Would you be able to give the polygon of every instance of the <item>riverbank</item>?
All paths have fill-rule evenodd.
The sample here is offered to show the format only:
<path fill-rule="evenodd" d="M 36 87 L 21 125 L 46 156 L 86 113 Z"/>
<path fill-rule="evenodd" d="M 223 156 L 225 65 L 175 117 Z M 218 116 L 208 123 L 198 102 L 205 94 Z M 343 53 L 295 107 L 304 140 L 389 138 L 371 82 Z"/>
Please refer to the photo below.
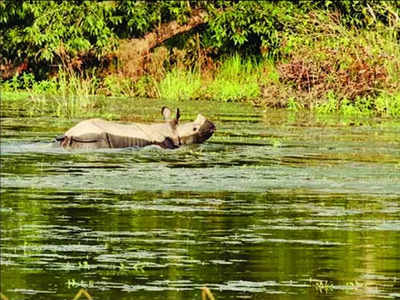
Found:
<path fill-rule="evenodd" d="M 301 82 L 301 78 L 288 79 L 290 75 L 282 72 L 295 67 L 296 62 L 281 64 L 275 64 L 267 59 L 259 62 L 249 59 L 245 60 L 236 55 L 228 58 L 217 67 L 214 72 L 193 70 L 177 67 L 167 72 L 158 80 L 151 76 L 142 77 L 136 81 L 116 75 L 110 75 L 102 79 L 94 75 L 80 75 L 60 70 L 59 76 L 48 80 L 36 81 L 33 75 L 27 73 L 1 84 L 1 100 L 6 101 L 18 101 L 26 103 L 34 114 L 54 113 L 61 116 L 68 117 L 91 115 L 106 102 L 111 101 L 114 97 L 125 98 L 138 97 L 142 98 L 184 101 L 208 100 L 220 104 L 226 102 L 249 103 L 257 107 L 272 108 L 283 108 L 294 112 L 307 110 L 323 114 L 340 114 L 348 116 L 372 116 L 400 118 L 400 91 L 395 80 L 396 74 L 388 72 L 384 79 L 375 79 L 368 75 L 371 85 L 367 84 L 365 78 L 357 78 L 352 81 L 339 83 L 340 77 L 347 76 L 340 72 L 333 74 L 324 74 L 328 77 L 320 80 L 321 82 L 312 86 L 310 82 Z M 358 71 L 361 76 L 367 72 L 373 72 L 368 66 L 363 70 Z M 379 84 L 388 85 L 383 90 L 375 86 Z M 305 74 L 291 73 L 304 78 Z M 309 74 L 310 78 L 315 78 L 315 74 Z M 308 68 L 303 64 L 301 68 Z M 297 81 L 298 87 L 293 84 Z"/>
<path fill-rule="evenodd" d="M 67 53 L 67 44 L 54 50 L 60 61 L 58 69 L 41 75 L 32 68 L 32 73 L 28 69 L 0 82 L 2 100 L 29 99 L 33 109 L 56 113 L 65 116 L 88 115 L 101 104 L 98 99 L 106 97 L 140 97 L 183 101 L 208 100 L 218 102 L 241 102 L 250 103 L 258 107 L 284 108 L 292 111 L 311 110 L 322 114 L 337 113 L 348 115 L 373 115 L 400 119 L 400 48 L 398 41 L 399 21 L 393 7 L 377 4 L 372 5 L 375 10 L 362 11 L 363 23 L 357 24 L 351 14 L 339 6 L 329 10 L 292 6 L 287 3 L 274 4 L 245 2 L 227 4 L 221 12 L 209 16 L 208 27 L 179 35 L 159 44 L 146 54 L 133 52 L 131 45 L 139 45 L 140 38 L 129 43 L 119 40 L 120 45 L 114 57 L 116 62 L 106 64 L 100 60 L 96 63 L 88 64 L 81 55 L 73 56 Z M 253 9 L 259 9 L 254 12 L 264 23 L 269 20 L 261 13 L 270 10 L 277 14 L 269 17 L 273 19 L 288 13 L 291 17 L 283 28 L 278 24 L 271 25 L 270 32 L 261 34 L 257 38 L 249 33 L 239 35 L 233 34 L 230 42 L 222 43 L 230 29 L 226 29 L 222 18 L 233 6 L 238 9 L 237 15 L 225 15 L 237 23 L 241 16 L 249 15 Z M 207 30 L 217 30 L 218 26 L 227 31 L 211 43 L 215 46 L 207 47 L 201 36 L 207 36 Z M 152 34 L 175 25 L 176 31 L 183 30 L 174 20 L 154 30 Z M 363 5 L 354 3 L 351 9 L 361 9 Z M 256 50 L 251 48 L 251 38 L 258 45 Z M 252 28 L 254 35 L 260 28 Z M 254 20 L 247 21 L 250 27 Z M 198 23 L 205 24 L 202 18 Z M 231 42 L 232 51 L 228 49 Z M 139 59 L 140 63 L 132 63 Z M 97 4 L 90 4 L 97 8 Z"/>

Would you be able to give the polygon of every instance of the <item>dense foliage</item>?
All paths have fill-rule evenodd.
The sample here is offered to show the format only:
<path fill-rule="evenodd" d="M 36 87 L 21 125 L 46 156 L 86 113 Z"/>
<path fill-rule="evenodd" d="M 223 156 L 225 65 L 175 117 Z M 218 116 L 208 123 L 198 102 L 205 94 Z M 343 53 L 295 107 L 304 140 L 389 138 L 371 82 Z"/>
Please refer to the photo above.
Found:
<path fill-rule="evenodd" d="M 376 18 L 387 23 L 392 15 L 397 16 L 400 6 L 399 2 L 349 0 L 337 1 L 324 0 L 314 1 L 303 0 L 293 1 L 162 1 L 129 1 L 125 0 L 115 1 L 57 1 L 0 1 L 0 52 L 2 63 L 9 61 L 16 62 L 26 60 L 47 64 L 56 62 L 59 54 L 64 51 L 72 56 L 83 53 L 92 52 L 99 56 L 105 55 L 117 45 L 118 39 L 140 37 L 152 30 L 159 24 L 174 20 L 184 23 L 193 8 L 202 8 L 209 13 L 209 23 L 199 29 L 203 46 L 215 48 L 222 53 L 239 51 L 249 54 L 257 54 L 262 49 L 267 50 L 269 55 L 279 55 L 282 38 L 287 34 L 296 33 L 298 26 L 307 19 L 306 15 L 316 9 L 334 11 L 341 13 L 341 21 L 347 24 L 362 27 L 370 26 Z"/>

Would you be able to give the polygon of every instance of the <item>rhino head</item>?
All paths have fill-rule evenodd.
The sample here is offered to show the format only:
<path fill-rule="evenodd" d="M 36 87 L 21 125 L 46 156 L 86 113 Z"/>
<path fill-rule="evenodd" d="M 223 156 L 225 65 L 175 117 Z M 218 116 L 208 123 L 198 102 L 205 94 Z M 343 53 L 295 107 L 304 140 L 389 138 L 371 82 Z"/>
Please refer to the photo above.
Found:
<path fill-rule="evenodd" d="M 202 115 L 198 114 L 196 119 L 194 121 L 181 124 L 179 122 L 180 116 L 180 112 L 179 107 L 176 111 L 176 117 L 172 119 L 171 116 L 172 114 L 168 107 L 163 107 L 161 111 L 164 118 L 170 125 L 175 135 L 172 138 L 177 145 L 181 145 L 196 144 L 204 142 L 212 136 L 216 128 L 214 124 Z"/>

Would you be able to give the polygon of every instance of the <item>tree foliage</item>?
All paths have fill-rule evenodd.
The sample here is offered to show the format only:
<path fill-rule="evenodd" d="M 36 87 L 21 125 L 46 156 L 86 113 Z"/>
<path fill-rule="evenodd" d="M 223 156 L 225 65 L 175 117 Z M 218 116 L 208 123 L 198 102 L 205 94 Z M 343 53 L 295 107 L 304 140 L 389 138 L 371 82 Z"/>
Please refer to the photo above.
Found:
<path fill-rule="evenodd" d="M 364 27 L 373 26 L 378 21 L 388 24 L 393 20 L 399 20 L 399 0 L 389 2 L 376 0 L 324 0 L 310 1 L 306 0 L 286 1 L 238 1 L 234 0 L 224 1 L 220 0 L 210 1 L 164 1 L 136 0 L 102 1 L 58 0 L 56 1 L 0 1 L 0 64 L 16 64 L 25 60 L 32 64 L 44 66 L 59 63 L 60 55 L 76 56 L 91 53 L 99 58 L 116 49 L 119 40 L 141 37 L 163 23 L 176 20 L 182 24 L 186 22 L 193 9 L 201 8 L 208 12 L 208 23 L 196 30 L 204 48 L 213 48 L 219 54 L 234 52 L 253 55 L 262 53 L 277 58 L 282 52 L 282 41 L 289 35 L 295 35 L 299 28 L 314 10 L 337 12 L 340 16 L 340 21 L 349 26 Z"/>

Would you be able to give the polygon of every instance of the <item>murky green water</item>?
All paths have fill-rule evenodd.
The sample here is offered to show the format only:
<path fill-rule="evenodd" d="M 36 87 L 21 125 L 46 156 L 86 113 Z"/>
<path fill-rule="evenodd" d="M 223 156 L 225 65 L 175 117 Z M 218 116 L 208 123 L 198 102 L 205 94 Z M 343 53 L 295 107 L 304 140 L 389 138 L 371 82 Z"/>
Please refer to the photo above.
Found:
<path fill-rule="evenodd" d="M 299 116 L 280 112 L 263 112 L 244 106 L 198 102 L 187 106 L 180 104 L 183 118 L 190 119 L 199 111 L 216 122 L 216 135 L 204 145 L 164 151 L 156 148 L 72 152 L 51 147 L 48 142 L 78 121 L 49 117 L 18 117 L 24 112 L 12 110 L 7 104 L 2 106 L 1 146 L 1 292 L 11 299 L 71 299 L 82 286 L 96 299 L 201 299 L 200 287 L 208 286 L 218 299 L 341 299 L 400 298 L 400 127 L 396 123 L 373 119 L 362 120 L 362 126 L 347 126 L 345 120 L 322 120 L 310 115 Z M 127 113 L 124 118 L 143 121 L 156 120 L 163 103 L 152 101 L 128 102 L 118 107 Z"/>

